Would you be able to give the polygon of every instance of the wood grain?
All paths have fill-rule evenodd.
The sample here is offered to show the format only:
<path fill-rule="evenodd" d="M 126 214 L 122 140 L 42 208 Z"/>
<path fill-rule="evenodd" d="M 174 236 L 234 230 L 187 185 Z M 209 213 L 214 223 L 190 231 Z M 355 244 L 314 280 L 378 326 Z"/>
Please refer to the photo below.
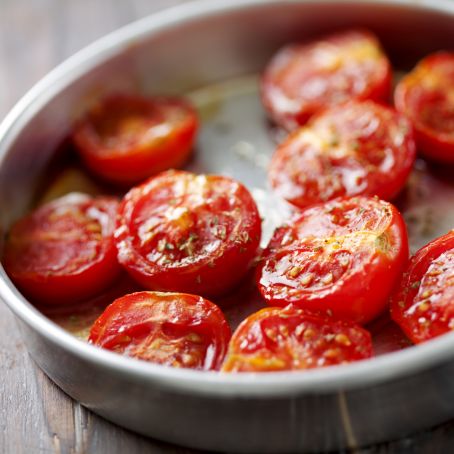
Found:
<path fill-rule="evenodd" d="M 26 352 L 13 317 L 4 304 L 0 302 L 0 454 L 38 453 L 77 454 L 90 453 L 127 454 L 146 453 L 187 454 L 195 452 L 142 437 L 113 425 L 86 410 L 63 393 L 38 369 Z M 185 2 L 182 0 L 64 0 L 0 0 L 0 118 L 4 115 L 25 91 L 61 61 L 97 38 L 133 20 L 164 8 Z M 442 426 L 401 440 L 361 450 L 363 454 L 407 453 L 446 453 L 454 451 L 454 421 Z"/>

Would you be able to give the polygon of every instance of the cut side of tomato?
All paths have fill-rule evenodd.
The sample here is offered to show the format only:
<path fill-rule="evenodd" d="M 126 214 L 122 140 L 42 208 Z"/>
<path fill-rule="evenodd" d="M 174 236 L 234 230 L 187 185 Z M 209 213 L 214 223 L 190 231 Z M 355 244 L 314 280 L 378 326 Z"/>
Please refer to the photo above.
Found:
<path fill-rule="evenodd" d="M 72 193 L 42 206 L 12 226 L 6 244 L 3 263 L 7 272 L 13 281 L 26 296 L 43 303 L 63 305 L 77 302 L 101 292 L 114 282 L 121 270 L 116 257 L 116 250 L 113 237 L 118 206 L 118 201 L 110 197 L 92 198 L 84 194 Z"/>
<path fill-rule="evenodd" d="M 208 296 L 221 295 L 234 287 L 247 272 L 256 255 L 261 236 L 261 222 L 255 202 L 245 187 L 231 178 L 213 175 L 198 175 L 181 171 L 171 171 L 163 173 L 132 189 L 125 197 L 121 205 L 116 237 L 119 261 L 137 282 L 149 289 L 186 292 Z"/>
<path fill-rule="evenodd" d="M 386 200 L 390 200 L 398 194 L 403 187 L 414 163 L 416 151 L 411 125 L 405 117 L 389 108 L 371 101 L 354 101 L 328 109 L 314 117 L 308 125 L 294 132 L 278 147 L 272 158 L 269 170 L 269 178 L 271 185 L 278 195 L 297 207 L 304 207 L 338 197 L 360 195 L 372 196 L 376 195 Z"/>
<path fill-rule="evenodd" d="M 97 103 L 75 127 L 72 137 L 77 149 L 88 168 L 96 175 L 112 183 L 131 184 L 139 182 L 164 170 L 181 167 L 188 159 L 192 150 L 198 125 L 197 117 L 194 109 L 187 101 L 181 98 L 159 97 L 148 98 L 129 95 L 113 95 Z"/>
<path fill-rule="evenodd" d="M 404 222 L 400 214 L 394 206 L 377 198 L 354 197 L 338 199 L 306 209 L 288 225 L 277 229 L 263 255 L 257 271 L 257 286 L 269 305 L 283 307 L 291 303 L 303 308 L 360 323 L 367 323 L 379 315 L 387 306 L 389 297 L 402 272 L 408 257 L 408 240 Z"/>
<path fill-rule="evenodd" d="M 412 258 L 403 276 L 400 286 L 393 297 L 391 304 L 391 313 L 392 317 L 413 343 L 419 343 L 452 331 L 454 327 L 454 230 L 447 234 L 434 240 L 419 250 Z"/>
<path fill-rule="evenodd" d="M 414 128 L 418 149 L 425 157 L 441 162 L 454 164 L 454 52 L 439 52 L 422 59 L 415 68 L 401 80 L 396 88 L 394 97 L 396 108 L 410 119 Z"/>
<path fill-rule="evenodd" d="M 308 369 L 343 364 L 372 357 L 372 347 L 371 336 L 366 330 L 355 324 L 313 314 L 290 305 L 284 308 L 265 308 L 244 320 L 234 333 L 231 340 L 226 358 L 222 367 L 223 372 L 266 372 Z"/>
<path fill-rule="evenodd" d="M 135 358 L 174 367 L 208 370 L 218 370 L 223 360 L 231 334 L 229 326 L 219 308 L 213 303 L 199 296 L 180 293 L 144 292 L 130 294 L 115 300 L 94 323 L 89 336 L 89 342 L 97 346 Z"/>
<path fill-rule="evenodd" d="M 349 30 L 306 43 L 288 45 L 277 52 L 266 68 L 261 81 L 261 92 L 263 104 L 269 115 L 275 122 L 288 130 L 292 130 L 306 123 L 312 115 L 316 114 L 328 107 L 354 99 L 361 100 L 370 99 L 378 101 L 386 101 L 390 95 L 391 85 L 391 66 L 377 39 L 372 33 L 362 30 Z"/>

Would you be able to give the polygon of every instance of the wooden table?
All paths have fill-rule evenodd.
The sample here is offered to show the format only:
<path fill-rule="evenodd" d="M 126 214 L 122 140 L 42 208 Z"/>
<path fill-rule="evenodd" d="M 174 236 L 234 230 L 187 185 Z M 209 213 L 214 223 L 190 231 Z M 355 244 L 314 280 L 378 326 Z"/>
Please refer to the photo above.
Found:
<path fill-rule="evenodd" d="M 4 304 L 0 303 L 0 454 L 42 453 L 71 454 L 94 453 L 118 454 L 155 453 L 194 453 L 194 451 L 176 447 L 139 436 L 111 424 L 93 414 L 68 397 L 49 380 L 33 362 L 28 355 L 11 314 Z M 0 0 L 0 118 L 4 115 L 27 89 L 58 63 L 95 39 L 125 24 L 150 13 L 188 0 Z M 446 453 L 454 451 L 454 421 L 412 437 L 358 451 L 364 454 L 387 453 Z"/>

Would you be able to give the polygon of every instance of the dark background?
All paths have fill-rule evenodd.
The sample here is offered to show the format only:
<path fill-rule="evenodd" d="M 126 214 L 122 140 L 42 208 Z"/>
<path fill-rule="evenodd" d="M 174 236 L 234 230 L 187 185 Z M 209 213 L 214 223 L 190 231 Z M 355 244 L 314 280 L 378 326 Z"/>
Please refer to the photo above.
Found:
<path fill-rule="evenodd" d="M 93 453 L 110 454 L 162 453 L 175 454 L 194 453 L 194 451 L 176 447 L 144 438 L 110 424 L 86 410 L 63 393 L 40 371 L 27 354 L 12 315 L 4 304 L 0 301 L 0 454 L 42 453 L 71 454 Z M 0 119 L 4 116 L 17 100 L 37 81 L 60 62 L 92 41 L 117 28 L 136 19 L 164 8 L 192 0 L 0 0 Z M 454 421 L 441 426 L 404 439 L 352 452 L 361 454 L 408 453 L 454 453 Z"/>

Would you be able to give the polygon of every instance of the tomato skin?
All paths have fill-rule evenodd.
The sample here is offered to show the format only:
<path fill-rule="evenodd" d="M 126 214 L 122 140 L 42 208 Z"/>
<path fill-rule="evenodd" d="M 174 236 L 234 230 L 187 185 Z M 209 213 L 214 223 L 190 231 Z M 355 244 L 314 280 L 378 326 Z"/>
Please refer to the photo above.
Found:
<path fill-rule="evenodd" d="M 42 206 L 27 216 L 21 219 L 12 226 L 6 245 L 3 263 L 7 272 L 13 281 L 26 296 L 36 301 L 48 304 L 63 305 L 78 302 L 95 295 L 110 286 L 121 272 L 116 256 L 116 250 L 113 237 L 118 204 L 116 199 L 109 197 L 92 198 L 84 194 L 72 193 Z"/>
<path fill-rule="evenodd" d="M 192 106 L 182 98 L 160 97 L 147 98 L 129 95 L 113 95 L 100 101 L 75 127 L 72 137 L 83 161 L 94 174 L 109 182 L 124 185 L 137 183 L 152 175 L 171 168 L 181 167 L 189 158 L 193 145 L 198 126 L 197 116 Z"/>
<path fill-rule="evenodd" d="M 288 45 L 277 52 L 266 67 L 261 82 L 261 92 L 263 105 L 273 121 L 290 131 L 307 122 L 311 116 L 330 106 L 345 102 L 350 99 L 384 101 L 388 99 L 391 89 L 392 70 L 390 63 L 382 50 L 376 37 L 366 30 L 348 30 L 306 43 Z"/>
<path fill-rule="evenodd" d="M 394 95 L 394 99 L 397 110 L 406 115 L 412 123 L 414 128 L 418 151 L 427 158 L 444 163 L 454 164 L 454 52 L 439 52 L 430 55 L 421 60 L 414 69 L 401 80 L 397 86 Z"/>
<path fill-rule="evenodd" d="M 391 300 L 391 316 L 402 329 L 409 339 L 415 343 L 423 342 L 452 331 L 454 327 L 454 229 L 447 234 L 434 240 L 419 250 L 411 259 L 403 276 L 399 286 Z"/>
<path fill-rule="evenodd" d="M 222 369 L 225 372 L 265 372 L 309 369 L 337 365 L 372 357 L 372 344 L 369 332 L 357 325 L 348 322 L 335 320 L 308 312 L 290 305 L 284 308 L 265 308 L 245 319 L 233 334 Z"/>
<path fill-rule="evenodd" d="M 345 104 L 330 108 L 312 118 L 308 125 L 292 133 L 277 149 L 272 158 L 268 174 L 271 186 L 283 198 L 297 207 L 304 207 L 338 197 L 361 195 L 371 196 L 376 195 L 382 199 L 389 200 L 396 196 L 403 187 L 412 168 L 416 154 L 416 149 L 411 126 L 407 119 L 390 108 L 371 101 L 352 101 Z"/>
<path fill-rule="evenodd" d="M 386 308 L 389 296 L 397 283 L 408 258 L 408 242 L 405 224 L 400 214 L 393 205 L 375 198 L 356 197 L 338 199 L 303 210 L 297 218 L 287 225 L 277 229 L 270 242 L 257 269 L 257 285 L 268 305 L 283 307 L 291 303 L 302 308 L 363 324 L 375 318 Z"/>
<path fill-rule="evenodd" d="M 130 190 L 121 204 L 116 236 L 118 259 L 134 279 L 146 288 L 153 290 L 186 292 L 208 296 L 217 296 L 225 293 L 234 287 L 247 272 L 257 252 L 261 234 L 261 222 L 255 202 L 245 187 L 231 178 L 213 175 L 197 175 L 182 171 L 167 171 Z"/>
<path fill-rule="evenodd" d="M 89 342 L 100 347 L 121 353 L 135 358 L 169 366 L 208 370 L 218 370 L 223 360 L 231 334 L 230 328 L 221 311 L 215 304 L 199 296 L 180 293 L 143 292 L 126 295 L 114 301 L 93 324 L 89 337 Z"/>

